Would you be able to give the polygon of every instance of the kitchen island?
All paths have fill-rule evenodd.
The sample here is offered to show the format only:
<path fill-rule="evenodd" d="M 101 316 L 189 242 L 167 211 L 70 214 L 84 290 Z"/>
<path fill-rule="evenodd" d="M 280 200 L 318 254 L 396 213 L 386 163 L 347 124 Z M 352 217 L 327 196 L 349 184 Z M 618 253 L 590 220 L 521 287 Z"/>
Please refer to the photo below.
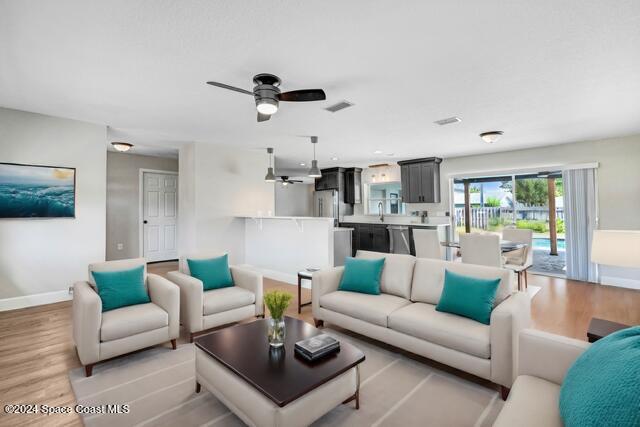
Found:
<path fill-rule="evenodd" d="M 323 217 L 254 216 L 241 216 L 245 223 L 245 263 L 259 271 L 266 277 L 294 284 L 297 283 L 297 272 L 309 268 L 321 269 L 343 264 L 345 256 L 351 255 L 351 228 L 335 227 L 333 218 Z"/>

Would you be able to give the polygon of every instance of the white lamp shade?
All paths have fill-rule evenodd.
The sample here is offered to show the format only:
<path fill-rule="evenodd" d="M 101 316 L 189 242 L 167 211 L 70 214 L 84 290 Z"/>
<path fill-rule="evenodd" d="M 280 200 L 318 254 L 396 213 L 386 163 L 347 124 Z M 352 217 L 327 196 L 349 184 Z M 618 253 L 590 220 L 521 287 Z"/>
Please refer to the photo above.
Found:
<path fill-rule="evenodd" d="M 636 230 L 594 230 L 592 242 L 591 261 L 598 264 L 634 268 L 640 268 L 640 231 Z"/>

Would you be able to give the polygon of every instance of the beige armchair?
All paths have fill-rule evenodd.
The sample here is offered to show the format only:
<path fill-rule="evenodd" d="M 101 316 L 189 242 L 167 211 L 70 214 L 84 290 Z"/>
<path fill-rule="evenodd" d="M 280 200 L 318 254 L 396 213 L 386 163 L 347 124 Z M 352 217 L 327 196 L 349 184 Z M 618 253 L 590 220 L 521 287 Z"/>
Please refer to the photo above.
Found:
<path fill-rule="evenodd" d="M 138 350 L 170 341 L 174 350 L 179 333 L 180 292 L 177 286 L 160 276 L 147 273 L 145 258 L 94 263 L 89 265 L 89 280 L 75 283 L 72 310 L 73 336 L 81 363 L 84 364 L 86 376 L 91 376 L 93 367 L 95 363 Z M 152 302 L 145 304 L 139 304 L 102 312 L 102 302 L 95 288 L 96 285 L 91 271 L 113 271 L 130 269 L 143 265 L 145 284 Z"/>
<path fill-rule="evenodd" d="M 223 325 L 243 320 L 250 317 L 264 317 L 263 294 L 263 280 L 262 275 L 246 268 L 231 266 L 230 270 L 235 286 L 205 291 L 203 289 L 203 282 L 190 275 L 187 259 L 203 259 L 212 258 L 220 255 L 208 255 L 199 254 L 180 258 L 179 271 L 174 271 L 167 274 L 168 279 L 177 284 L 180 289 L 180 310 L 181 322 L 190 335 L 190 342 L 199 333 Z"/>

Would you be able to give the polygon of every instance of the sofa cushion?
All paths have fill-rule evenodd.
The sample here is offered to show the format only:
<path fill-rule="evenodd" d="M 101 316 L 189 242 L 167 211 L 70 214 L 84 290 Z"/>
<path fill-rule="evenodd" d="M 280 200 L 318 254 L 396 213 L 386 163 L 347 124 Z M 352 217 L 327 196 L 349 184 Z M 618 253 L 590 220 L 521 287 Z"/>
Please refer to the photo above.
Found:
<path fill-rule="evenodd" d="M 385 260 L 380 282 L 380 288 L 382 293 L 398 296 L 407 299 L 411 297 L 411 288 L 414 266 L 416 258 L 410 255 L 400 254 L 391 254 L 376 252 L 358 250 L 355 258 L 376 259 L 384 258 Z"/>
<path fill-rule="evenodd" d="M 111 341 L 168 326 L 168 313 L 157 305 L 152 303 L 143 304 L 124 307 L 102 313 L 102 321 L 100 335 L 101 342 Z"/>
<path fill-rule="evenodd" d="M 384 263 L 384 258 L 378 259 L 362 259 L 347 257 L 345 259 L 344 271 L 338 288 L 339 290 L 357 292 L 376 295 L 380 294 L 380 278 Z"/>
<path fill-rule="evenodd" d="M 187 259 L 187 262 L 191 275 L 203 282 L 203 288 L 205 291 L 234 286 L 234 285 L 228 262 L 228 255 L 226 254 L 216 258 L 204 259 Z"/>
<path fill-rule="evenodd" d="M 445 281 L 443 291 L 439 302 L 436 307 L 437 311 L 460 315 L 480 322 L 489 325 L 492 308 L 500 278 L 490 279 L 481 279 L 476 277 L 457 274 L 445 269 Z"/>
<path fill-rule="evenodd" d="M 371 323 L 387 328 L 387 320 L 389 315 L 400 308 L 411 303 L 407 300 L 393 295 L 386 294 L 374 295 L 342 291 L 336 291 L 323 295 L 320 299 L 320 306 L 327 309 Z"/>
<path fill-rule="evenodd" d="M 492 427 L 537 427 L 541 426 L 550 427 L 562 427 L 563 425 L 560 415 L 558 402 L 560 390 L 560 386 L 556 384 L 534 376 L 521 375 L 516 378 L 508 398 Z"/>
<path fill-rule="evenodd" d="M 205 291 L 203 297 L 203 315 L 210 315 L 250 305 L 255 303 L 255 296 L 253 292 L 237 286 L 229 287 Z"/>
<path fill-rule="evenodd" d="M 433 259 L 420 258 L 416 260 L 411 289 L 411 300 L 415 302 L 422 302 L 430 304 L 438 304 L 443 288 L 444 283 L 445 269 L 457 274 L 486 279 L 494 279 L 499 277 L 501 280 L 497 290 L 493 305 L 495 307 L 514 292 L 512 276 L 513 274 L 510 270 L 499 268 Z"/>
<path fill-rule="evenodd" d="M 145 286 L 144 277 L 144 266 L 138 266 L 130 269 L 110 271 L 92 271 L 91 273 L 96 283 L 98 293 L 102 303 L 102 311 L 104 312 L 131 305 L 144 304 L 151 302 Z"/>
<path fill-rule="evenodd" d="M 452 314 L 436 311 L 434 305 L 421 303 L 413 303 L 395 311 L 389 316 L 388 327 L 394 330 L 458 351 L 486 359 L 490 358 L 490 327 L 486 325 L 470 319 Z"/>

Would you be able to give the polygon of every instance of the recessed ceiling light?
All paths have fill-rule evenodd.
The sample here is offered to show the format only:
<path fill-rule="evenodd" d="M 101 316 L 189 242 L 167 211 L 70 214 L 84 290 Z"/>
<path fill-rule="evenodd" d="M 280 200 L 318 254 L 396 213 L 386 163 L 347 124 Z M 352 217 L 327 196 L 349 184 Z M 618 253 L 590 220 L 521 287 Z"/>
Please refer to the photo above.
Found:
<path fill-rule="evenodd" d="M 386 153 L 386 157 L 387 156 L 391 157 L 394 156 L 394 153 Z"/>
<path fill-rule="evenodd" d="M 303 166 L 307 165 L 303 162 L 302 162 L 298 165 Z"/>
<path fill-rule="evenodd" d="M 484 132 L 480 134 L 479 135 L 483 141 L 487 142 L 488 143 L 493 143 L 497 141 L 503 134 L 503 131 L 487 131 L 489 132 Z"/>
<path fill-rule="evenodd" d="M 339 160 L 338 157 L 332 157 L 331 159 L 332 161 L 336 161 Z"/>
<path fill-rule="evenodd" d="M 376 150 L 375 152 L 374 150 L 374 154 L 381 154 L 384 152 L 380 150 Z"/>

